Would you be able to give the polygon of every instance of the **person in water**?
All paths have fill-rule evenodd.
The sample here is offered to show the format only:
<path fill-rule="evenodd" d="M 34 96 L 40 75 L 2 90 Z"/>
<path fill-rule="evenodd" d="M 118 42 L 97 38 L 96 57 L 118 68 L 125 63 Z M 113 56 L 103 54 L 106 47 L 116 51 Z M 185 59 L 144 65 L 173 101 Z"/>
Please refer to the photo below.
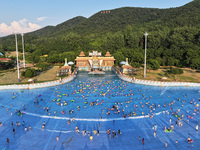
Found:
<path fill-rule="evenodd" d="M 188 137 L 187 141 L 188 139 L 188 143 L 190 143 L 190 137 Z"/>
<path fill-rule="evenodd" d="M 168 144 L 166 141 L 165 146 L 166 149 L 168 145 Z"/>
<path fill-rule="evenodd" d="M 7 138 L 7 144 L 9 144 L 9 138 Z"/>
<path fill-rule="evenodd" d="M 15 134 L 15 128 L 13 128 L 13 134 Z"/>

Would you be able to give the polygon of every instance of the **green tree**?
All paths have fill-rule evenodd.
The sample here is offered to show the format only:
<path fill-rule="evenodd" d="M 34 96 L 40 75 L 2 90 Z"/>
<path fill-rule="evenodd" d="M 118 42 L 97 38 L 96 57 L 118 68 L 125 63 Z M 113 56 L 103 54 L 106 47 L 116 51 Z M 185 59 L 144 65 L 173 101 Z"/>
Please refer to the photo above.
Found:
<path fill-rule="evenodd" d="M 120 62 L 123 61 L 125 61 L 125 58 L 123 54 L 121 53 L 123 52 L 117 52 L 113 54 L 113 55 L 116 60 L 115 61 L 115 65 L 116 65 L 120 66 Z"/>
<path fill-rule="evenodd" d="M 153 59 L 149 59 L 148 64 L 152 69 L 156 70 L 160 68 L 159 62 L 157 60 Z"/>

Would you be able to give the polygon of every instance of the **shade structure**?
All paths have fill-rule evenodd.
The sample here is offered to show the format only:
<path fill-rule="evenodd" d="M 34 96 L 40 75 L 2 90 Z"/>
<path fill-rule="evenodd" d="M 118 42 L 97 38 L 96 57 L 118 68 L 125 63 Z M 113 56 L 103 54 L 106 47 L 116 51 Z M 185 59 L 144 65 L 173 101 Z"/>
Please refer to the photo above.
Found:
<path fill-rule="evenodd" d="M 166 77 L 162 77 L 163 80 L 166 80 L 168 78 Z"/>
<path fill-rule="evenodd" d="M 75 64 L 71 61 L 67 63 L 69 64 L 67 65 L 71 65 Z"/>
<path fill-rule="evenodd" d="M 30 82 L 35 81 L 32 79 L 27 80 Z"/>
<path fill-rule="evenodd" d="M 120 64 L 125 65 L 126 63 L 127 62 L 124 61 L 120 62 Z"/>

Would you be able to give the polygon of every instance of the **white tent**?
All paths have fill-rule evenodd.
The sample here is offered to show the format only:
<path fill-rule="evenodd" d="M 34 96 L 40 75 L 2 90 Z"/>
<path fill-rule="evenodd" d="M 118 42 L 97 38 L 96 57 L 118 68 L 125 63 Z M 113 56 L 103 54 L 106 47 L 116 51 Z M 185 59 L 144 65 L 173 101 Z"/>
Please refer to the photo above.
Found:
<path fill-rule="evenodd" d="M 127 62 L 124 61 L 120 62 L 120 64 L 125 65 L 126 63 Z"/>
<path fill-rule="evenodd" d="M 35 81 L 32 79 L 27 80 L 30 82 Z"/>
<path fill-rule="evenodd" d="M 69 64 L 67 65 L 71 65 L 75 64 L 71 61 L 67 63 Z"/>

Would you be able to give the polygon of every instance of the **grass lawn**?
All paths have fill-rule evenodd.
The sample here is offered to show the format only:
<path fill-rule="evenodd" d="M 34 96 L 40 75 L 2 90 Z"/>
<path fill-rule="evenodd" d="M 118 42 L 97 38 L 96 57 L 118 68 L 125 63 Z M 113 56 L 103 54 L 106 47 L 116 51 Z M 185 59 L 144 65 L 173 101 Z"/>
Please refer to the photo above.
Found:
<path fill-rule="evenodd" d="M 48 81 L 57 80 L 61 77 L 57 77 L 57 74 L 59 70 L 59 66 L 54 66 L 48 70 L 41 73 L 38 76 L 31 78 L 37 81 L 37 82 Z M 13 70 L 8 70 L 1 73 L 0 74 L 0 84 L 11 84 L 18 83 L 18 78 L 17 71 L 12 69 Z M 21 83 L 30 83 L 28 82 L 29 78 L 25 78 L 21 76 L 21 71 L 22 73 L 23 69 L 20 69 L 20 77 Z"/>
<path fill-rule="evenodd" d="M 179 75 L 167 74 L 166 75 L 167 69 L 150 70 L 148 69 L 146 74 L 146 78 L 143 77 L 144 73 L 143 69 L 139 69 L 136 73 L 138 74 L 136 75 L 131 75 L 129 76 L 134 77 L 138 79 L 153 80 L 157 81 L 161 81 L 162 77 L 167 77 L 167 80 L 165 81 L 169 81 L 186 82 L 195 82 L 200 83 L 200 73 L 196 72 L 196 70 L 192 70 L 190 69 L 184 68 L 184 73 Z"/>

